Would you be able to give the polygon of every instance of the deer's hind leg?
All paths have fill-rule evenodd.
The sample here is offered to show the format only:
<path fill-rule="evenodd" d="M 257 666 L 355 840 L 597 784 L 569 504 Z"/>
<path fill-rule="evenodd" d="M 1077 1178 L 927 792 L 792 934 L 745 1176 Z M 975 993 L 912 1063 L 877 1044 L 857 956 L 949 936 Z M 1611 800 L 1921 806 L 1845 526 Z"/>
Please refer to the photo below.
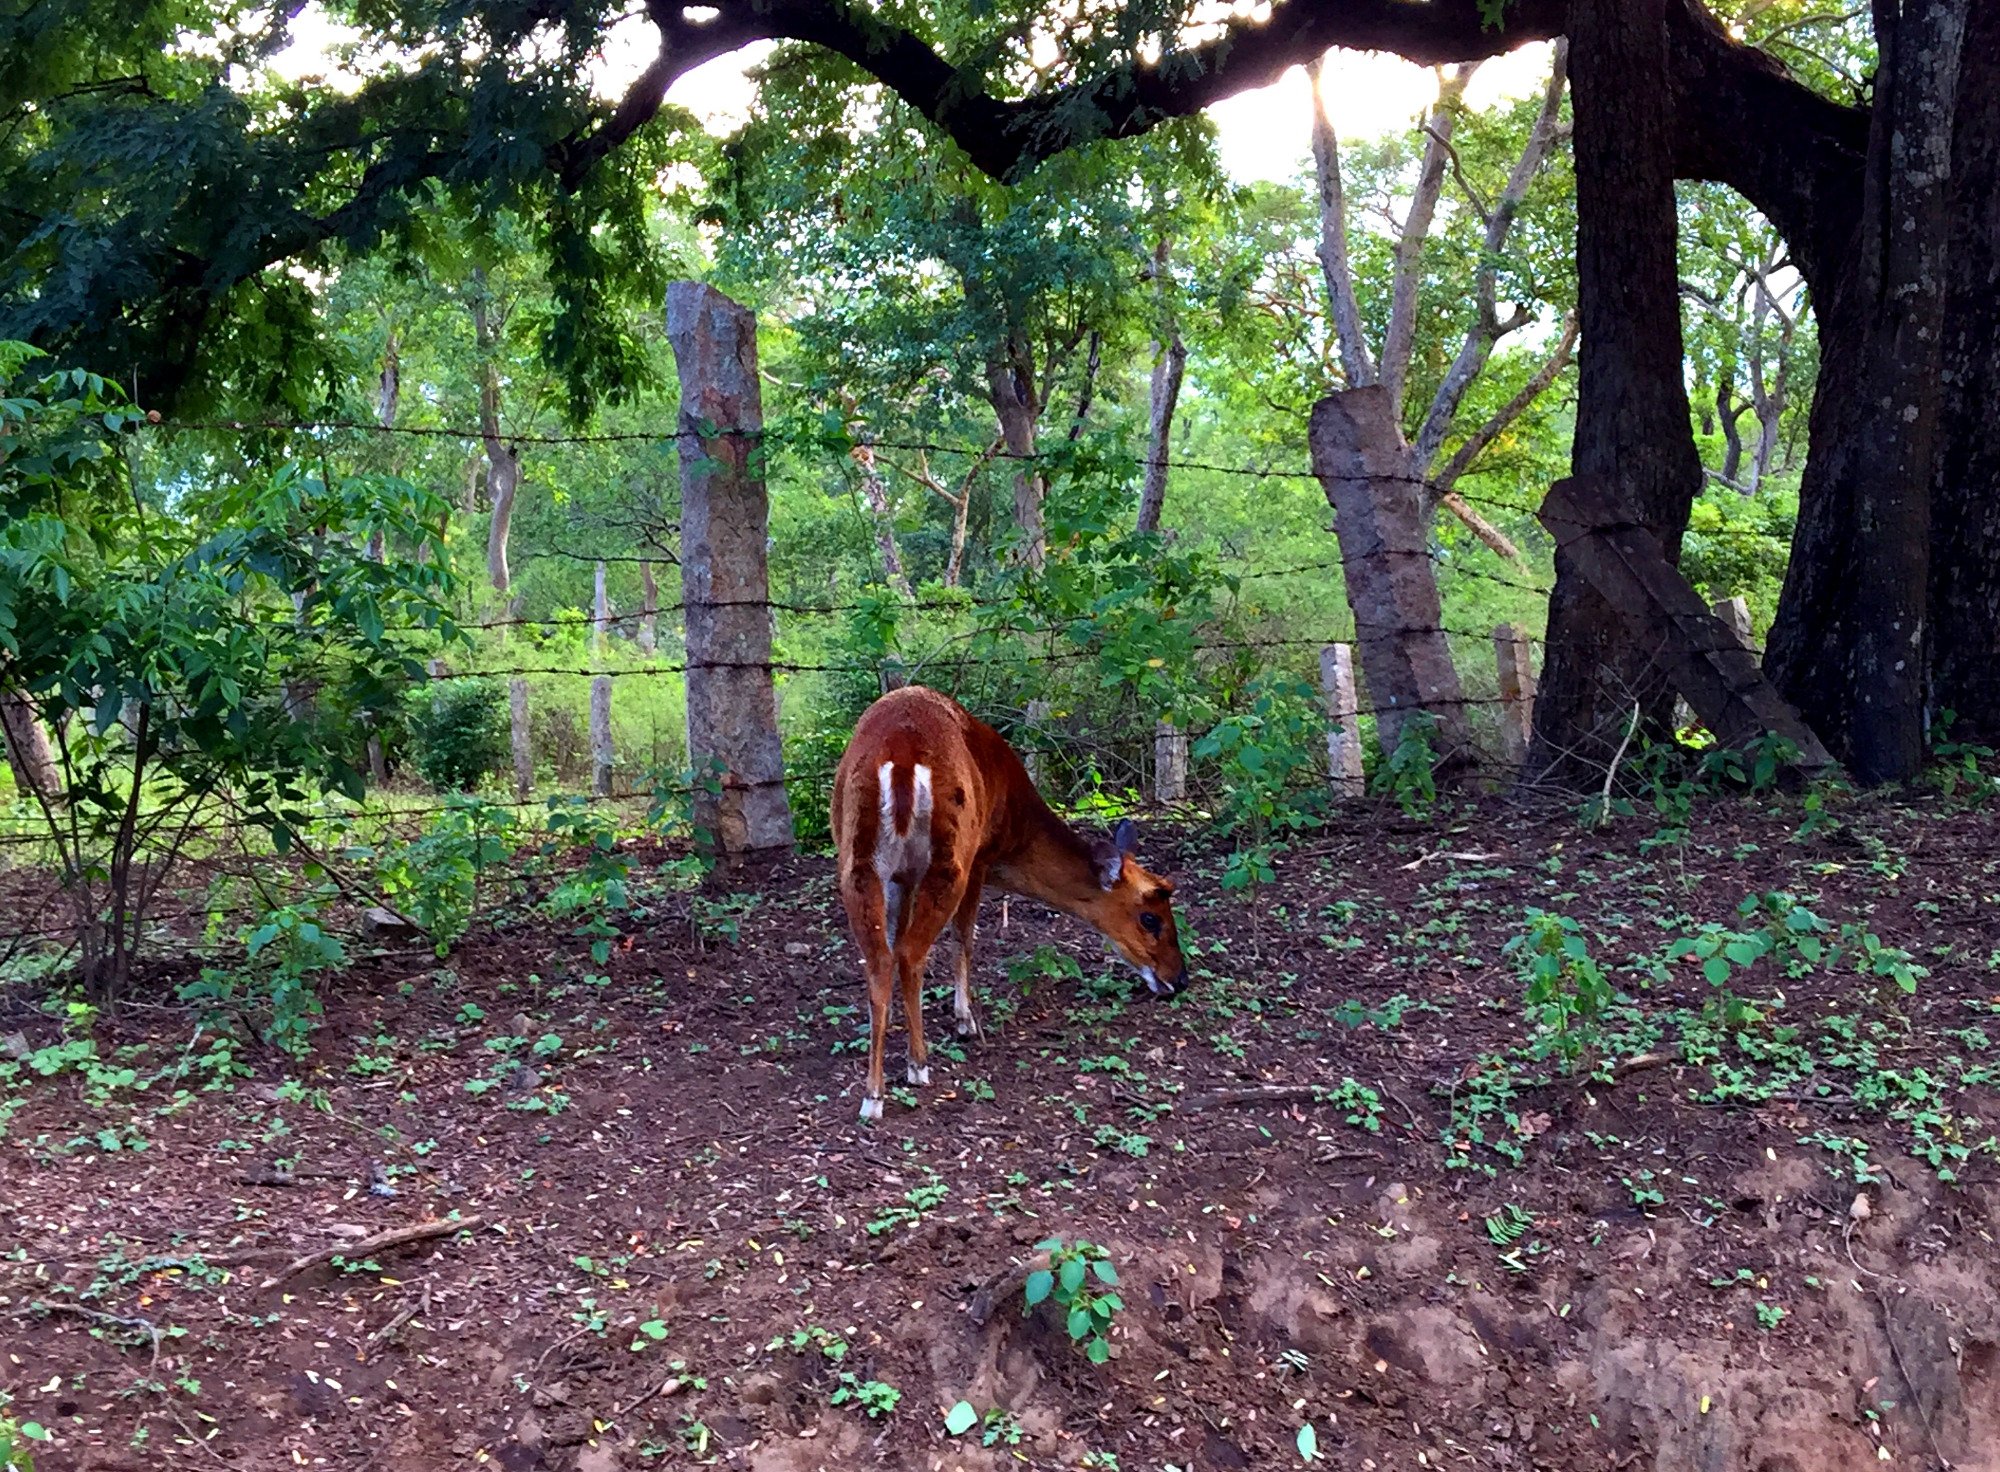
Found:
<path fill-rule="evenodd" d="M 955 981 L 954 1006 L 956 1034 L 961 1038 L 978 1039 L 983 1035 L 971 984 L 971 961 L 984 880 L 984 874 L 975 873 L 967 884 L 964 896 L 952 920 L 959 943 L 955 964 Z"/>
<path fill-rule="evenodd" d="M 889 938 L 884 887 L 871 868 L 856 867 L 843 875 L 842 896 L 852 934 L 862 957 L 867 987 L 870 1023 L 869 1058 L 860 1115 L 864 1122 L 883 1118 L 885 1044 L 895 984 L 896 962 Z"/>
<path fill-rule="evenodd" d="M 937 938 L 962 902 L 966 886 L 965 870 L 947 862 L 934 862 L 912 894 L 905 920 L 895 944 L 895 958 L 909 1040 L 908 1082 L 920 1086 L 929 1084 L 928 1051 L 922 1019 L 922 989 L 928 957 Z"/>

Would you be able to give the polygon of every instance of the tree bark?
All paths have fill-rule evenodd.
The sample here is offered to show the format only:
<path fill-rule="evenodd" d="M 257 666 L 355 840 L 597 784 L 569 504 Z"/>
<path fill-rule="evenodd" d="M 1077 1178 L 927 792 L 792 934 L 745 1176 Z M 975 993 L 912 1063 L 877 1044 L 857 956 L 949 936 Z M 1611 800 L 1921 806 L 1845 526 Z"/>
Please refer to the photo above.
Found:
<path fill-rule="evenodd" d="M 24 796 L 38 794 L 45 801 L 54 801 L 61 793 L 61 781 L 53 750 L 34 704 L 25 695 L 0 693 L 0 738 L 13 771 L 17 789 Z"/>
<path fill-rule="evenodd" d="M 1046 536 L 1043 513 L 1046 485 L 1036 462 L 1037 427 L 1042 406 L 1036 379 L 1033 352 L 1019 332 L 1010 330 L 1005 340 L 989 354 L 986 370 L 990 402 L 994 410 L 1001 442 L 1008 457 L 1014 461 L 1014 518 L 1017 536 L 1016 558 L 1030 568 L 1041 569 L 1046 559 Z"/>
<path fill-rule="evenodd" d="M 1436 750 L 1448 757 L 1469 751 L 1462 692 L 1445 635 L 1430 546 L 1432 500 L 1401 433 L 1386 383 L 1329 395 L 1314 406 L 1309 434 L 1313 467 L 1334 510 L 1349 604 L 1354 616 L 1362 669 L 1384 751 L 1392 752 L 1401 744 L 1410 715 L 1427 711 L 1436 722 Z"/>
<path fill-rule="evenodd" d="M 1814 411 L 1814 439 L 1822 449 L 1808 464 L 1793 555 L 1768 643 L 1767 664 L 1774 680 L 1831 750 L 1864 784 L 1908 780 L 1921 768 L 1925 737 L 1931 491 L 1937 456 L 1946 293 L 1946 236 L 1952 213 L 1952 122 L 1969 0 L 1877 0 L 1875 18 L 1881 60 L 1876 79 L 1867 168 L 1851 269 L 1837 278 L 1822 320 L 1823 387 Z"/>
<path fill-rule="evenodd" d="M 795 834 L 787 801 L 771 652 L 773 625 L 767 563 L 770 512 L 758 454 L 764 430 L 757 365 L 755 321 L 750 312 L 705 284 L 682 281 L 668 286 L 666 331 L 676 359 L 680 388 L 679 440 L 682 469 L 682 579 L 687 648 L 687 731 L 695 784 L 692 801 L 695 822 L 726 855 L 792 847 Z"/>
<path fill-rule="evenodd" d="M 1940 434 L 1932 487 L 1931 594 L 1934 705 L 1959 717 L 1953 736 L 2000 746 L 2000 552 L 2000 362 L 2000 6 L 1984 2 L 1973 7 L 1961 56 L 1958 105 L 1953 141 L 1953 202 L 1949 226 L 1947 303 L 1942 344 Z"/>
<path fill-rule="evenodd" d="M 914 592 L 903 562 L 895 534 L 893 513 L 874 448 L 866 439 L 862 437 L 854 445 L 850 455 L 859 470 L 862 496 L 870 515 L 886 581 L 903 599 L 914 599 Z"/>
<path fill-rule="evenodd" d="M 1668 93 L 1667 0 L 1574 0 L 1569 22 L 1578 226 L 1579 313 L 1584 344 L 1572 460 L 1574 474 L 1613 486 L 1629 516 L 1657 538 L 1670 562 L 1676 562 L 1691 502 L 1702 484 L 1684 379 L 1677 263 L 1677 220 L 1672 149 L 1673 106 Z M 1625 731 L 1633 705 L 1664 719 L 1673 696 L 1652 657 L 1566 554 L 1558 554 L 1528 775 L 1572 787 L 1600 777 Z"/>

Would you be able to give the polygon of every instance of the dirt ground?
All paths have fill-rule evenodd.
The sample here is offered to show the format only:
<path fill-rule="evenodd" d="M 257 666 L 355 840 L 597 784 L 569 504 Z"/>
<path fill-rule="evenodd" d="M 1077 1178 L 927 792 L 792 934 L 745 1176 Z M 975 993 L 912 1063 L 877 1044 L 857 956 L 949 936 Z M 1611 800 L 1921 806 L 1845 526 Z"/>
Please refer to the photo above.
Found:
<path fill-rule="evenodd" d="M 1154 834 L 1147 859 L 1177 875 L 1195 982 L 1176 1000 L 1150 1001 L 1079 924 L 989 897 L 979 959 L 989 1036 L 957 1046 L 942 984 L 930 1009 L 935 1085 L 894 1096 L 882 1126 L 856 1121 L 865 1037 L 859 982 L 822 859 L 734 878 L 734 907 L 659 889 L 600 964 L 567 925 L 528 915 L 466 941 L 444 962 L 417 951 L 361 962 L 332 985 L 310 1064 L 255 1045 L 233 1074 L 180 1006 L 127 1007 L 97 1024 L 103 1071 L 15 1072 L 0 1159 L 0 1386 L 52 1435 L 41 1468 L 751 1469 L 1246 1468 L 1636 1468 L 1803 1472 L 1879 1465 L 2000 1470 L 2000 1256 L 1992 1235 L 2000 1194 L 2000 844 L 1985 812 L 1865 803 L 1801 843 L 1796 802 L 1705 806 L 1684 841 L 1662 843 L 1644 818 L 1602 832 L 1493 804 L 1433 823 L 1355 814 L 1279 860 L 1277 883 L 1251 898 L 1221 889 L 1222 849 L 1201 834 Z M 1763 960 L 1731 988 L 1762 1011 L 1724 1026 L 1699 960 L 1662 960 L 1670 942 L 1775 889 L 1929 967 L 1914 996 L 1845 967 L 1786 978 Z M 1514 938 L 1531 906 L 1573 917 L 1619 992 L 1595 1077 L 1529 1056 Z M 1093 1365 L 1050 1302 L 1028 1312 L 1023 1291 L 1052 1237 L 1101 1245 L 1116 1279 L 1107 1364 Z M 29 985 L 0 991 L 0 1030 L 43 1050 L 61 1035 Z M 420 1242 L 363 1246 L 382 1232 L 447 1220 Z"/>

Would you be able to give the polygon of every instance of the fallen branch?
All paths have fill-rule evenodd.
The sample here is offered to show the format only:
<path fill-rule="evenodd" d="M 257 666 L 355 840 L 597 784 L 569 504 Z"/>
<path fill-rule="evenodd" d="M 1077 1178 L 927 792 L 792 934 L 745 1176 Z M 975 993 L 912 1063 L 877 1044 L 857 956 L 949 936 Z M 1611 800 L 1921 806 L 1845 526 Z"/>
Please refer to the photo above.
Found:
<path fill-rule="evenodd" d="M 1399 867 L 1406 871 L 1413 871 L 1430 862 L 1440 859 L 1459 862 L 1490 862 L 1503 856 L 1492 853 L 1464 852 L 1440 850 L 1422 855 L 1417 859 Z"/>
<path fill-rule="evenodd" d="M 627 1415 L 658 1395 L 670 1397 L 678 1393 L 685 1385 L 685 1381 L 679 1376 L 671 1376 L 663 1382 L 623 1405 L 616 1407 L 613 1414 L 615 1418 Z"/>
<path fill-rule="evenodd" d="M 1596 826 L 1600 829 L 1609 825 L 1612 814 L 1611 807 L 1613 787 L 1618 769 L 1640 721 L 1641 710 L 1640 703 L 1635 701 L 1633 714 L 1622 739 L 1613 755 L 1604 784 Z"/>
<path fill-rule="evenodd" d="M 260 1291 L 271 1291 L 300 1274 L 337 1256 L 359 1258 L 409 1244 L 476 1229 L 485 1224 L 482 1217 L 475 1216 L 459 1220 L 436 1220 L 396 1229 L 353 1243 L 336 1243 L 294 1260 L 260 1285 Z"/>
<path fill-rule="evenodd" d="M 17 1317 L 35 1312 L 73 1315 L 98 1323 L 144 1334 L 150 1339 L 153 1366 L 157 1366 L 161 1351 L 162 1333 L 151 1320 L 142 1316 L 121 1316 L 75 1304 L 38 1300 L 17 1312 Z"/>
<path fill-rule="evenodd" d="M 1332 1102 L 1330 1088 L 1320 1085 L 1266 1085 L 1242 1089 L 1222 1090 L 1190 1099 L 1175 1101 L 1175 1112 L 1204 1110 L 1210 1108 L 1295 1103 L 1323 1104 Z"/>

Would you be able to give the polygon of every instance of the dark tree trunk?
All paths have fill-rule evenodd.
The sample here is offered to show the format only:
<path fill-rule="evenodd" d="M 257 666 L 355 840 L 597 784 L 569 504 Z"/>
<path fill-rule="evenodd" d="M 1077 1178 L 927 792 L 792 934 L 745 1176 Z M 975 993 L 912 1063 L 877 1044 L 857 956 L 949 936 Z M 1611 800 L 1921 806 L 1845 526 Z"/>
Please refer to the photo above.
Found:
<path fill-rule="evenodd" d="M 1974 6 L 1963 47 L 1953 150 L 1953 193 L 1942 357 L 1940 427 L 1933 495 L 1930 598 L 1935 706 L 1958 713 L 1961 732 L 1990 745 L 2000 741 L 2000 3 Z"/>
<path fill-rule="evenodd" d="M 1668 70 L 1667 0 L 1576 0 L 1569 25 L 1578 223 L 1577 251 L 1582 342 L 1573 472 L 1616 488 L 1626 512 L 1658 538 L 1669 559 L 1677 561 L 1688 512 L 1701 480 L 1684 380 L 1676 253 L 1677 230 Z M 1665 716 L 1672 696 L 1650 654 L 1566 556 L 1558 555 L 1550 605 L 1547 661 L 1535 708 L 1535 732 L 1528 773 L 1542 780 L 1574 785 L 1603 774 L 1634 710 Z"/>
<path fill-rule="evenodd" d="M 1925 730 L 1931 490 L 1937 459 L 1942 333 L 1945 323 L 1945 244 L 1952 199 L 1952 121 L 1968 0 L 1877 0 L 1875 19 L 1880 54 L 1861 207 L 1848 262 L 1821 294 L 1822 379 L 1812 418 L 1813 454 L 1806 469 L 1792 559 L 1767 647 L 1767 667 L 1777 686 L 1860 781 L 1874 783 L 1908 779 L 1922 766 Z"/>

